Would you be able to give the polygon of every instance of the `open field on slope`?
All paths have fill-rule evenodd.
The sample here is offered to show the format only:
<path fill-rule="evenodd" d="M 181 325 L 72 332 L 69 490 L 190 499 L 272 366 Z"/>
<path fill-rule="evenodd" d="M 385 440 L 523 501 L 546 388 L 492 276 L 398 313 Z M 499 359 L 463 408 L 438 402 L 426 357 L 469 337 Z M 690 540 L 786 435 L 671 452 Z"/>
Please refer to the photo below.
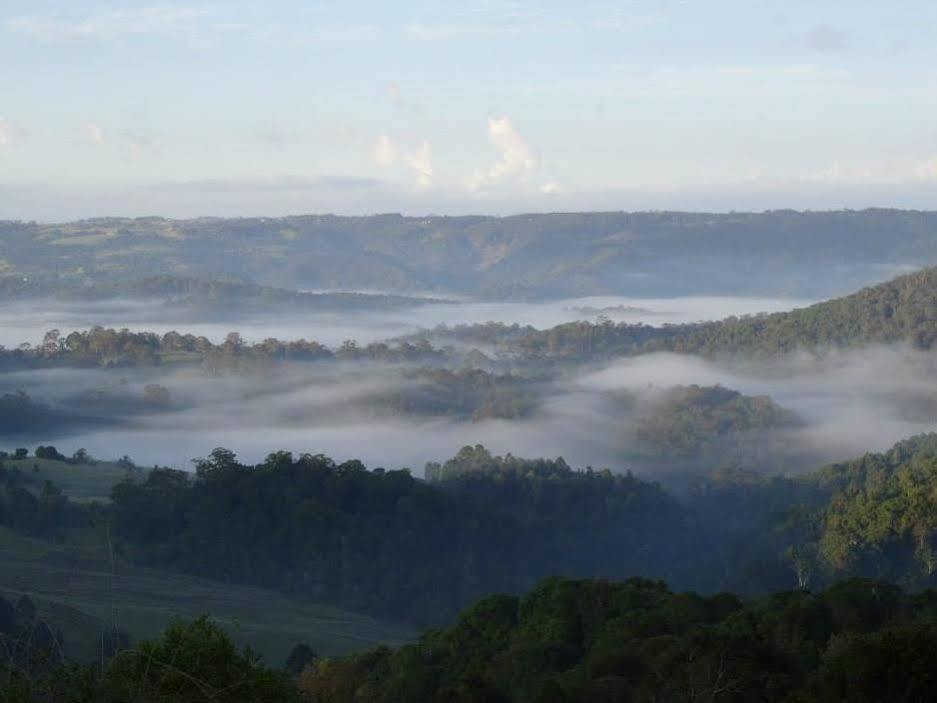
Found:
<path fill-rule="evenodd" d="M 98 533 L 86 532 L 69 536 L 69 543 L 60 545 L 22 536 L 0 527 L 0 594 L 13 598 L 27 593 L 53 625 L 80 632 L 82 641 L 68 644 L 72 654 L 93 660 L 97 652 L 98 623 L 82 614 L 114 622 L 136 640 L 157 635 L 174 617 L 191 618 L 208 613 L 226 627 L 240 646 L 249 644 L 275 666 L 281 665 L 294 645 L 304 641 L 320 654 L 337 654 L 370 648 L 379 643 L 400 644 L 416 635 L 409 627 L 379 620 L 326 605 L 311 604 L 263 589 L 234 585 L 116 562 L 113 572 L 104 539 Z"/>

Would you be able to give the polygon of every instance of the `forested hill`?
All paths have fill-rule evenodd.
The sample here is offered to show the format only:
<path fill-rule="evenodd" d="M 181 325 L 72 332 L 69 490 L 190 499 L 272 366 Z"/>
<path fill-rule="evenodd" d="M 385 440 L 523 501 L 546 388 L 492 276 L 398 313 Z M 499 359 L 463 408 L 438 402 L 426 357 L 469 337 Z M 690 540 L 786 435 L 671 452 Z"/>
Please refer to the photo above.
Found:
<path fill-rule="evenodd" d="M 633 295 L 732 294 L 793 294 L 823 298 L 876 281 L 901 268 L 937 263 L 937 212 L 867 210 L 863 211 L 705 214 L 680 212 L 537 214 L 502 217 L 406 217 L 391 214 L 366 217 L 305 216 L 268 218 L 169 220 L 160 218 L 98 219 L 62 224 L 0 222 L 0 275 L 96 281 L 135 279 L 165 274 L 207 278 L 230 278 L 285 288 L 405 291 L 440 291 L 499 298 L 567 296 L 604 293 Z"/>
<path fill-rule="evenodd" d="M 937 340 L 937 268 L 926 268 L 859 291 L 850 295 L 788 312 L 725 319 L 717 322 L 657 327 L 624 324 L 577 322 L 565 324 L 546 330 L 505 328 L 494 335 L 501 340 L 503 350 L 529 358 L 580 359 L 603 358 L 659 351 L 668 351 L 709 356 L 736 354 L 774 355 L 800 349 L 851 348 L 878 343 L 905 343 L 920 349 L 931 349 Z M 480 334 L 477 329 L 454 329 L 449 334 L 468 336 Z"/>
<path fill-rule="evenodd" d="M 112 526 L 116 547 L 132 558 L 153 566 L 173 568 L 216 579 L 264 586 L 371 612 L 424 623 L 443 622 L 475 598 L 490 592 L 523 590 L 540 578 L 556 572 L 624 577 L 636 573 L 677 578 L 703 549 L 699 528 L 690 514 L 657 485 L 607 471 L 573 471 L 564 462 L 491 457 L 481 446 L 464 450 L 447 465 L 442 477 L 428 484 L 403 471 L 366 470 L 357 460 L 336 464 L 325 457 L 276 452 L 258 466 L 241 465 L 231 452 L 220 449 L 198 463 L 196 475 L 166 469 L 151 471 L 145 480 L 117 484 L 112 493 Z M 448 479 L 468 466 L 476 468 L 470 481 Z"/>

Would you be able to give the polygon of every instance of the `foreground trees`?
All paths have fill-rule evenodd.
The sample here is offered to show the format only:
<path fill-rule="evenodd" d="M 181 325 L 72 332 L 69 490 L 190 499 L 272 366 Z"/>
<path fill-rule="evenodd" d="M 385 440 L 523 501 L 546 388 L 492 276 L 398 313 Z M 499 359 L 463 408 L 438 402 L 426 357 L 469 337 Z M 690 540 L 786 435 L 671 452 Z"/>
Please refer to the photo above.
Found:
<path fill-rule="evenodd" d="M 283 672 L 267 667 L 250 649 L 238 650 L 218 624 L 206 618 L 172 624 L 161 637 L 132 646 L 123 641 L 104 661 L 88 666 L 63 661 L 60 657 L 0 660 L 0 702 L 5 703 L 326 703 L 461 703 L 516 702 L 555 703 L 701 701 L 709 703 L 822 703 L 932 700 L 937 650 L 937 591 L 910 594 L 885 583 L 861 579 L 847 580 L 821 592 L 790 591 L 747 603 L 728 592 L 709 596 L 671 591 L 663 582 L 635 579 L 619 582 L 550 578 L 522 597 L 490 594 L 465 611 L 450 628 L 425 632 L 418 641 L 395 649 L 384 647 L 340 658 L 318 658 L 307 648 L 297 647 Z M 27 606 L 18 606 L 0 626 L 0 645 L 8 646 Z"/>
<path fill-rule="evenodd" d="M 204 617 L 189 623 L 177 622 L 170 626 L 159 639 L 143 642 L 135 647 L 126 647 L 116 652 L 103 668 L 79 665 L 72 663 L 23 665 L 10 661 L 0 662 L 0 703 L 206 703 L 212 700 L 234 703 L 287 703 L 300 700 L 295 685 L 284 675 L 265 666 L 251 650 L 238 651 L 226 633 L 215 623 Z"/>
<path fill-rule="evenodd" d="M 383 648 L 347 658 L 318 660 L 301 676 L 300 687 L 311 701 L 322 703 L 464 701 L 612 702 L 701 701 L 907 701 L 931 699 L 937 653 L 937 593 L 909 596 L 893 586 L 866 580 L 846 581 L 821 593 L 791 592 L 746 605 L 729 593 L 705 598 L 692 593 L 673 593 L 662 583 L 638 579 L 621 582 L 545 580 L 523 598 L 489 596 L 462 614 L 453 628 L 426 632 L 419 642 L 393 650 Z"/>

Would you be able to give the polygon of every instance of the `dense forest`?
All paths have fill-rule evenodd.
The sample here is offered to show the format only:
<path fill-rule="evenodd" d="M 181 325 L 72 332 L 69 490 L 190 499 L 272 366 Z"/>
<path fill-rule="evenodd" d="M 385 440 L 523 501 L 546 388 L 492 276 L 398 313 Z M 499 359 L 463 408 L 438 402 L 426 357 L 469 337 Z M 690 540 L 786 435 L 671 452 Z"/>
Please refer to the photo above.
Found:
<path fill-rule="evenodd" d="M 152 471 L 145 480 L 124 482 L 113 489 L 113 535 L 132 558 L 215 577 L 284 589 L 356 608 L 424 622 L 440 622 L 478 595 L 495 591 L 518 592 L 548 574 L 617 578 L 640 574 L 703 590 L 730 589 L 753 595 L 795 584 L 821 586 L 849 576 L 882 578 L 911 587 L 937 586 L 935 570 L 937 469 L 937 435 L 923 435 L 900 443 L 887 453 L 869 455 L 796 478 L 774 477 L 727 469 L 700 480 L 677 498 L 656 484 L 605 470 L 573 470 L 564 461 L 494 456 L 482 446 L 466 447 L 444 464 L 427 464 L 425 483 L 402 471 L 368 471 L 357 461 L 336 465 L 325 457 L 275 453 L 259 466 L 243 466 L 225 449 L 198 463 L 196 476 L 168 470 Z"/>
<path fill-rule="evenodd" d="M 732 213 L 624 212 L 532 214 L 503 217 L 406 217 L 390 214 L 369 217 L 303 216 L 276 218 L 203 218 L 190 220 L 105 218 L 62 224 L 0 222 L 0 271 L 13 279 L 29 278 L 40 289 L 45 281 L 106 282 L 169 274 L 204 279 L 232 279 L 279 287 L 339 290 L 439 291 L 495 298 L 550 297 L 602 294 L 661 296 L 704 294 L 798 294 L 824 297 L 864 285 L 902 268 L 937 263 L 933 232 L 937 223 L 936 213 L 874 209 L 861 211 Z"/>
<path fill-rule="evenodd" d="M 145 480 L 121 483 L 114 488 L 111 508 L 114 542 L 132 559 L 212 577 L 281 589 L 352 608 L 426 623 L 443 621 L 475 597 L 494 591 L 514 591 L 529 587 L 537 579 L 552 573 L 586 573 L 621 577 L 635 572 L 666 576 L 687 568 L 685 559 L 699 539 L 692 516 L 654 484 L 606 471 L 573 471 L 561 461 L 531 461 L 492 457 L 483 447 L 467 448 L 423 483 L 404 471 L 367 470 L 357 461 L 336 464 L 325 457 L 276 452 L 258 466 L 242 466 L 229 451 L 220 449 L 197 464 L 195 476 L 167 469 L 153 470 Z M 479 471 L 455 470 L 472 465 Z"/>
<path fill-rule="evenodd" d="M 783 443 L 787 437 L 784 431 L 799 427 L 804 424 L 794 413 L 780 406 L 767 396 L 749 396 L 721 386 L 704 387 L 693 385 L 668 387 L 655 394 L 647 403 L 647 409 L 639 410 L 633 433 L 634 447 L 631 451 L 636 458 L 674 469 L 708 468 L 732 465 L 757 466 L 765 470 L 774 465 L 773 455 L 784 455 Z M 638 404 L 633 393 L 616 393 L 619 402 L 632 406 Z"/>
<path fill-rule="evenodd" d="M 930 590 L 913 596 L 883 582 L 848 580 L 819 592 L 790 591 L 746 604 L 727 592 L 709 597 L 671 591 L 661 582 L 633 579 L 622 583 L 549 579 L 522 597 L 491 595 L 464 612 L 451 628 L 426 632 L 418 642 L 395 650 L 384 648 L 342 659 L 318 660 L 300 678 L 300 688 L 315 703 L 465 701 L 534 701 L 538 703 L 697 701 L 800 701 L 861 702 L 929 700 L 932 696 L 934 648 L 937 643 L 937 593 Z"/>

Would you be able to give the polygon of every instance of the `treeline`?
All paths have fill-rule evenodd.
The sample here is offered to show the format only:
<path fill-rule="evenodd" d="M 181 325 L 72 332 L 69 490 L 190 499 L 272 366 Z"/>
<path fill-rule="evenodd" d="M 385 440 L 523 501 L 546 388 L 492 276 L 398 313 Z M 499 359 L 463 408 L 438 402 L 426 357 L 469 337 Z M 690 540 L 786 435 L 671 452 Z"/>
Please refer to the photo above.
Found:
<path fill-rule="evenodd" d="M 498 323 L 439 328 L 392 343 L 377 342 L 362 346 L 350 339 L 334 350 L 311 340 L 282 341 L 272 338 L 249 345 L 234 331 L 217 344 L 202 336 L 169 332 L 163 335 L 99 327 L 64 335 L 51 329 L 36 348 L 26 343 L 15 349 L 0 351 L 0 364 L 8 367 L 54 365 L 114 366 L 155 365 L 172 362 L 200 361 L 210 368 L 220 369 L 286 360 L 303 361 L 328 359 L 436 363 L 470 358 L 484 364 L 488 359 L 477 348 L 459 355 L 453 348 L 439 349 L 430 344 L 429 338 L 493 347 L 500 356 L 522 362 L 595 360 L 662 351 L 712 356 L 727 355 L 776 355 L 799 350 L 857 347 L 877 343 L 905 343 L 920 349 L 930 349 L 937 340 L 937 268 L 928 268 L 841 298 L 784 313 L 764 314 L 712 322 L 654 327 L 643 324 L 571 322 L 545 330 Z"/>
<path fill-rule="evenodd" d="M 882 582 L 850 580 L 817 593 L 790 591 L 747 604 L 728 593 L 707 597 L 670 591 L 663 583 L 637 579 L 619 583 L 549 579 L 523 597 L 489 596 L 462 614 L 453 628 L 427 631 L 418 642 L 395 650 L 381 648 L 345 658 L 320 660 L 305 670 L 299 686 L 312 703 L 410 703 L 487 701 L 553 703 L 653 703 L 661 701 L 765 702 L 839 702 L 921 701 L 933 699 L 933 668 L 937 638 L 937 593 L 932 591 L 911 595 Z"/>
<path fill-rule="evenodd" d="M 436 329 L 426 335 L 442 340 L 450 339 L 494 345 L 501 355 L 529 362 L 540 360 L 573 361 L 604 359 L 660 351 L 666 351 L 707 356 L 732 355 L 777 355 L 799 350 L 845 349 L 878 343 L 904 343 L 919 349 L 931 349 L 937 339 L 937 268 L 927 268 L 857 292 L 851 295 L 788 312 L 728 318 L 722 321 L 654 327 L 642 324 L 614 323 L 608 320 L 595 323 L 582 321 L 563 324 L 547 330 L 538 330 L 528 327 L 497 325 L 462 326 L 449 329 Z"/>
<path fill-rule="evenodd" d="M 24 344 L 15 349 L 0 349 L 0 365 L 9 368 L 33 368 L 63 366 L 92 367 L 153 366 L 168 364 L 200 363 L 211 372 L 237 371 L 275 362 L 336 360 L 395 362 L 433 362 L 445 358 L 445 353 L 424 342 L 391 344 L 376 342 L 361 347 L 354 340 L 348 340 L 334 350 L 316 342 L 303 339 L 286 342 L 272 338 L 253 344 L 248 343 L 236 332 L 229 333 L 222 343 L 214 343 L 205 337 L 171 331 L 161 335 L 151 332 L 135 332 L 125 329 L 95 327 L 87 331 L 76 331 L 63 336 L 58 330 L 50 330 L 38 346 Z"/>
<path fill-rule="evenodd" d="M 564 464 L 493 458 L 481 447 L 465 449 L 429 482 L 419 481 L 405 471 L 367 470 L 357 460 L 338 464 L 325 457 L 277 452 L 257 466 L 242 465 L 231 452 L 219 449 L 197 464 L 195 474 L 170 470 L 153 470 L 144 481 L 127 481 L 114 487 L 111 507 L 113 539 L 127 557 L 148 564 L 179 569 L 209 577 L 265 586 L 348 607 L 424 623 L 443 622 L 476 597 L 494 591 L 520 592 L 547 574 L 562 573 L 623 577 L 635 573 L 670 576 L 690 568 L 700 543 L 699 529 L 687 511 L 656 485 L 606 471 L 574 471 Z M 486 469 L 466 477 L 453 466 L 483 462 Z"/>

